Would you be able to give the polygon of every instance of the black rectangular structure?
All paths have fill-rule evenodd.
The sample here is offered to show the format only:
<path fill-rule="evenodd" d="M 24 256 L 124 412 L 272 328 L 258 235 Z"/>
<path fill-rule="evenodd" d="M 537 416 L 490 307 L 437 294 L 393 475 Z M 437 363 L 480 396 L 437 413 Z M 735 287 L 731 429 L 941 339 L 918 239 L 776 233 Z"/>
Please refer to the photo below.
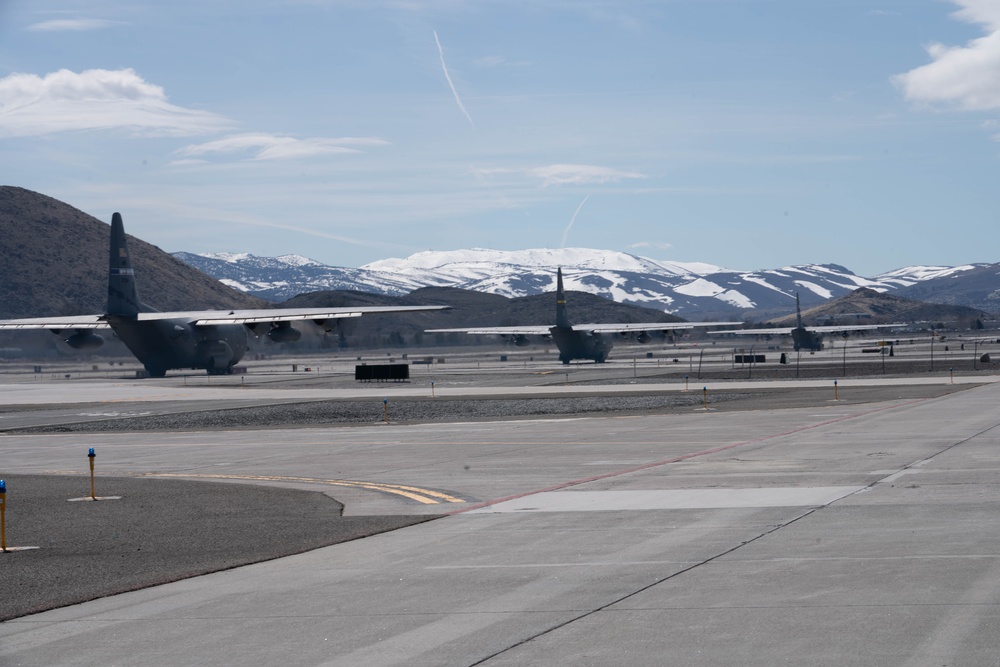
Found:
<path fill-rule="evenodd" d="M 766 355 L 753 355 L 745 354 L 743 355 L 735 355 L 734 362 L 738 364 L 745 363 L 766 363 Z"/>
<path fill-rule="evenodd" d="M 388 381 L 404 381 L 409 379 L 409 364 L 379 364 L 371 365 L 364 364 L 355 366 L 355 381 L 377 381 L 381 382 Z"/>

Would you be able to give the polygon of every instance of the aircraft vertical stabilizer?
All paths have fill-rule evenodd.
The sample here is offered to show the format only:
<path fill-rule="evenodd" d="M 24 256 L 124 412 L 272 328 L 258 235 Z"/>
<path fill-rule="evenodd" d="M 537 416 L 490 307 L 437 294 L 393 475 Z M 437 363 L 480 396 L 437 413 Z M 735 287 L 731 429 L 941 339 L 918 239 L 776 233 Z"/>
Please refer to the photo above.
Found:
<path fill-rule="evenodd" d="M 557 289 L 556 322 L 555 326 L 558 327 L 568 328 L 572 327 L 567 312 L 561 267 L 557 269 Z"/>
<path fill-rule="evenodd" d="M 129 254 L 121 215 L 116 211 L 113 215 L 111 226 L 108 291 L 108 314 L 114 315 L 133 316 L 144 310 L 138 296 L 134 274 Z"/>

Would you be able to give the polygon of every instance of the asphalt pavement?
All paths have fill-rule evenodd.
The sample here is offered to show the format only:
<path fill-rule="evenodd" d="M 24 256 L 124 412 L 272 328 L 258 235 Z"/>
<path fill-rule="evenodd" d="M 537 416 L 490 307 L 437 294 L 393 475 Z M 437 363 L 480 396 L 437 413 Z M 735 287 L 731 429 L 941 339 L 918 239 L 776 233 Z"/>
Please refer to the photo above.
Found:
<path fill-rule="evenodd" d="M 342 516 L 342 504 L 322 492 L 239 484 L 225 484 L 146 478 L 96 477 L 94 497 L 115 499 L 92 501 L 89 476 L 7 475 L 6 479 L 6 539 L 10 552 L 0 552 L 0 621 L 120 593 L 293 554 L 367 536 L 428 520 L 430 516 Z"/>

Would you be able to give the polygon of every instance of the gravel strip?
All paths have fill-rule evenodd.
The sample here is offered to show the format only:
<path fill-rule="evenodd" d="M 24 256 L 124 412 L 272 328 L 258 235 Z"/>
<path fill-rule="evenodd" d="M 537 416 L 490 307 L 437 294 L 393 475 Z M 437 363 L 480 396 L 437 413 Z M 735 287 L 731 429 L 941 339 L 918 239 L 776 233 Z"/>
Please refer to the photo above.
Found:
<path fill-rule="evenodd" d="M 448 398 L 394 399 L 383 405 L 382 399 L 315 401 L 96 420 L 0 430 L 0 439 L 5 434 L 119 432 L 231 429 L 287 428 L 383 424 L 387 415 L 389 423 L 400 424 L 591 416 L 604 414 L 643 415 L 690 412 L 707 406 L 712 410 L 754 410 L 828 405 L 834 397 L 832 381 L 829 388 L 769 388 L 764 382 L 760 390 L 712 390 L 705 395 L 699 388 L 686 393 L 671 392 L 580 396 L 476 399 Z M 971 388 L 976 385 L 942 385 L 906 385 L 886 387 L 842 386 L 837 393 L 841 405 L 938 396 Z"/>
<path fill-rule="evenodd" d="M 330 425 L 372 424 L 384 422 L 386 413 L 391 423 L 415 423 L 505 419 L 546 416 L 571 416 L 616 413 L 645 413 L 700 406 L 704 400 L 700 391 L 687 394 L 620 396 L 587 396 L 566 398 L 472 399 L 409 399 L 391 400 L 384 406 L 382 401 L 318 401 L 122 418 L 16 429 L 5 429 L 2 433 L 89 432 L 121 432 L 250 428 L 311 427 Z M 716 393 L 711 398 L 712 406 L 765 396 L 762 392 Z"/>

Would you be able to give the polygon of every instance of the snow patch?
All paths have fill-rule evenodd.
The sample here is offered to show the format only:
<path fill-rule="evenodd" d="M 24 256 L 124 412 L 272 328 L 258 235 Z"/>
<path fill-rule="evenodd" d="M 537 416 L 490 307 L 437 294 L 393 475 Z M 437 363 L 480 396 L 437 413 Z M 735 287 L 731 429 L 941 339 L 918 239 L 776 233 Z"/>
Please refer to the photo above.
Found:
<path fill-rule="evenodd" d="M 812 292 L 825 299 L 829 299 L 833 297 L 833 293 L 829 290 L 813 282 L 801 280 L 796 280 L 794 283 Z"/>
<path fill-rule="evenodd" d="M 715 297 L 727 290 L 717 284 L 707 280 L 699 278 L 687 284 L 673 288 L 675 292 L 688 296 L 697 297 Z"/>
<path fill-rule="evenodd" d="M 739 308 L 747 309 L 756 307 L 755 303 L 740 292 L 733 290 L 728 290 L 725 292 L 716 296 L 716 298 Z"/>

